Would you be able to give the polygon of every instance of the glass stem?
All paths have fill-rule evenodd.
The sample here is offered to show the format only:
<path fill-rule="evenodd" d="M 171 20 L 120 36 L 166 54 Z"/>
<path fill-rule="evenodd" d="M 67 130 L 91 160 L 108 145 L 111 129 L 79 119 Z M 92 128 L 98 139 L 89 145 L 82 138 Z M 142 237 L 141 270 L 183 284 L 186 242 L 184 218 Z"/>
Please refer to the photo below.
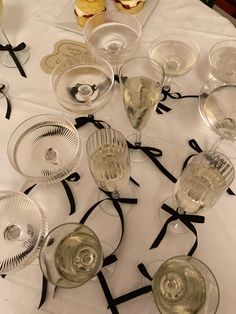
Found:
<path fill-rule="evenodd" d="M 118 190 L 116 190 L 111 193 L 112 194 L 112 198 L 117 199 L 121 198 L 120 197 L 120 194 Z"/>
<path fill-rule="evenodd" d="M 165 80 L 163 88 L 165 90 L 170 91 L 171 87 L 170 89 L 171 83 L 171 78 L 170 77 L 166 77 Z"/>
<path fill-rule="evenodd" d="M 6 34 L 2 25 L 0 27 L 0 39 L 2 39 L 6 44 L 10 44 L 10 42 Z"/>
<path fill-rule="evenodd" d="M 223 140 L 222 136 L 221 138 L 220 136 L 210 148 L 210 150 L 211 150 L 215 151 L 222 142 Z"/>
<path fill-rule="evenodd" d="M 141 146 L 141 138 L 142 134 L 141 130 L 137 130 L 136 135 L 135 146 Z"/>

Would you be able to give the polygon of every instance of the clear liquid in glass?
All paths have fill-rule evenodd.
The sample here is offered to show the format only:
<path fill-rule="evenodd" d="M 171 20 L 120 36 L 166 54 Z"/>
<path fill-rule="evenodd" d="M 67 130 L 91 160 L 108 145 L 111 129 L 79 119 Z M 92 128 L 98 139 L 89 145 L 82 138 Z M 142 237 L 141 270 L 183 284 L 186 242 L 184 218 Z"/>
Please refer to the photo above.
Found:
<path fill-rule="evenodd" d="M 176 186 L 175 195 L 178 206 L 183 210 L 189 213 L 197 213 L 200 209 L 210 207 L 216 200 L 220 191 L 225 188 L 226 184 L 223 174 L 217 169 L 210 166 L 201 166 L 197 164 L 190 164 L 185 170 L 184 172 L 177 182 Z"/>
<path fill-rule="evenodd" d="M 220 81 L 228 83 L 236 83 L 236 48 L 234 47 L 221 47 L 212 52 L 212 53 L 210 57 L 210 70 L 213 76 L 220 80 Z"/>
<path fill-rule="evenodd" d="M 173 259 L 163 264 L 158 270 L 153 279 L 153 294 L 158 308 L 162 314 L 183 314 L 198 313 L 203 306 L 206 299 L 206 290 L 204 278 L 198 269 L 193 265 L 183 260 Z"/>
<path fill-rule="evenodd" d="M 137 77 L 129 78 L 124 86 L 123 96 L 123 100 L 125 107 L 126 112 L 129 119 L 134 129 L 140 130 L 144 128 L 150 119 L 157 106 L 159 97 L 161 91 L 160 87 L 156 82 L 146 77 L 138 76 Z"/>
<path fill-rule="evenodd" d="M 196 55 L 194 51 L 190 46 L 183 42 L 175 40 L 168 40 L 161 42 L 154 46 L 150 51 L 150 57 L 158 61 L 164 68 L 165 72 L 168 77 L 177 77 L 182 75 L 188 72 L 193 68 L 196 63 L 197 59 Z"/>
<path fill-rule="evenodd" d="M 62 277 L 69 281 L 76 282 L 82 284 L 86 282 L 96 275 L 99 270 L 101 266 L 103 256 L 101 247 L 96 238 L 88 234 L 74 231 L 74 232 L 64 238 L 58 246 L 55 253 L 55 265 L 58 272 Z"/>
<path fill-rule="evenodd" d="M 118 145 L 112 144 L 105 144 L 100 147 L 91 155 L 91 159 L 90 163 L 91 171 L 95 181 L 98 185 L 100 187 L 106 191 L 114 192 L 115 191 L 119 191 L 120 188 L 128 182 L 130 175 L 130 166 L 128 154 L 124 154 L 124 149 Z"/>

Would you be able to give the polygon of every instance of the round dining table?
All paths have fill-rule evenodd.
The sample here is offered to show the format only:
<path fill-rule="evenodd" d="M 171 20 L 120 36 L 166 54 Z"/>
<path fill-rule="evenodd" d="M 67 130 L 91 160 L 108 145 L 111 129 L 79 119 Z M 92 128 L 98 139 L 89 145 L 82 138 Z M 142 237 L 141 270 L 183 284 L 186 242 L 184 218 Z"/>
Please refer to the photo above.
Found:
<path fill-rule="evenodd" d="M 174 103 L 167 97 L 144 129 L 144 133 L 152 138 L 153 146 L 163 153 L 156 157 L 157 163 L 149 158 L 142 162 L 131 162 L 131 176 L 139 186 L 133 182 L 129 183 L 137 199 L 137 204 L 132 204 L 128 210 L 123 209 L 124 221 L 124 232 L 121 244 L 116 252 L 117 261 L 112 265 L 114 271 L 107 278 L 104 266 L 104 276 L 110 295 L 110 301 L 97 277 L 81 287 L 70 289 L 56 288 L 48 282 L 46 290 L 38 259 L 22 269 L 0 277 L 0 314 L 35 314 L 39 313 L 62 314 L 105 314 L 109 313 L 132 314 L 153 314 L 158 312 L 151 292 L 124 300 L 117 305 L 116 299 L 138 289 L 151 284 L 138 269 L 138 264 L 143 263 L 153 276 L 152 263 L 160 262 L 177 255 L 187 255 L 196 239 L 195 235 L 189 230 L 181 234 L 175 234 L 168 229 L 163 239 L 157 248 L 149 249 L 163 226 L 158 215 L 162 202 L 174 193 L 175 181 L 180 176 L 184 162 L 188 156 L 210 148 L 218 137 L 202 120 L 198 107 L 198 96 L 202 87 L 211 76 L 208 65 L 209 51 L 214 44 L 222 40 L 236 38 L 236 29 L 232 23 L 198 0 L 146 0 L 145 11 L 152 2 L 153 8 L 142 22 L 142 31 L 137 56 L 148 56 L 148 50 L 151 42 L 161 35 L 176 33 L 194 40 L 200 48 L 200 56 L 196 65 L 191 72 L 175 79 L 181 90 L 181 95 L 194 97 L 185 97 Z M 6 118 L 7 101 L 4 96 L 0 98 L 0 163 L 1 167 L 0 190 L 24 191 L 25 178 L 12 167 L 8 158 L 7 147 L 10 136 L 17 126 L 28 118 L 40 114 L 53 114 L 61 116 L 69 120 L 74 124 L 78 115 L 68 111 L 59 104 L 52 89 L 51 74 L 42 69 L 42 61 L 46 56 L 55 53 L 55 43 L 69 40 L 84 44 L 83 32 L 62 25 L 63 13 L 71 9 L 72 23 L 74 25 L 73 1 L 63 0 L 3 0 L 4 7 L 3 26 L 11 45 L 15 47 L 24 41 L 30 52 L 30 59 L 22 66 L 27 77 L 22 76 L 17 68 L 6 67 L 0 62 L 0 78 L 8 82 L 9 88 L 6 95 L 11 105 L 11 115 Z M 195 224 L 199 243 L 193 255 L 209 266 L 218 281 L 220 292 L 219 314 L 233 314 L 236 307 L 236 195 L 225 192 L 211 209 L 201 213 L 205 218 L 205 223 Z M 82 153 L 77 170 L 81 178 L 75 182 L 67 182 L 75 200 L 74 214 L 70 214 L 70 204 L 61 182 L 46 185 L 38 184 L 29 192 L 29 196 L 41 206 L 48 220 L 49 230 L 63 223 L 70 222 L 79 222 L 88 209 L 98 201 L 98 188 L 89 171 L 86 149 L 86 142 L 89 135 L 96 130 L 94 124 L 88 123 L 78 129 L 82 144 Z M 98 206 L 85 222 L 108 247 L 116 247 L 121 235 L 121 225 L 119 216 L 107 214 Z M 96 114 L 96 118 L 106 121 L 113 128 L 119 130 L 126 138 L 133 130 L 126 115 L 120 91 L 119 84 L 114 82 L 112 98 L 107 105 Z M 236 166 L 234 154 L 236 144 L 232 142 L 220 147 Z M 231 185 L 231 190 L 236 193 L 236 178 Z M 109 302 L 113 303 L 113 309 L 108 308 Z M 6 44 L 1 37 L 1 45 Z M 163 172 L 163 167 L 170 175 Z"/>

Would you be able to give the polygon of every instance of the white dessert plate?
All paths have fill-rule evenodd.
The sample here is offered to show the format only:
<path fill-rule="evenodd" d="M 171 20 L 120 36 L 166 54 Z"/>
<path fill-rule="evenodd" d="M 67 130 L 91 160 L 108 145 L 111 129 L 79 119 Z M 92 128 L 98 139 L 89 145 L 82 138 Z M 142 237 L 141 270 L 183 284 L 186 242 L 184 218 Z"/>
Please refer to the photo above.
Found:
<path fill-rule="evenodd" d="M 69 1 L 60 14 L 56 17 L 55 24 L 58 27 L 72 31 L 78 33 L 83 34 L 83 28 L 78 25 L 75 19 L 74 12 L 74 1 Z M 156 6 L 158 2 L 158 0 L 147 0 L 145 3 L 144 7 L 141 11 L 136 14 L 135 15 L 135 16 L 139 21 L 143 27 L 146 22 L 154 9 Z M 107 0 L 107 10 L 117 10 L 115 7 L 113 0 Z"/>

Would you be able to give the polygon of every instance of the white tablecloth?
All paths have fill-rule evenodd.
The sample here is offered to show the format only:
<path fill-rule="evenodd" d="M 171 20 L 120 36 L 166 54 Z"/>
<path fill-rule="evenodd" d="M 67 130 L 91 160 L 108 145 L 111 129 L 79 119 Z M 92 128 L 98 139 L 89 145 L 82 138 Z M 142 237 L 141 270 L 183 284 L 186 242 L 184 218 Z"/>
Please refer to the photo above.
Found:
<path fill-rule="evenodd" d="M 30 47 L 30 60 L 23 66 L 28 77 L 23 79 L 15 69 L 7 68 L 0 64 L 0 77 L 6 79 L 10 86 L 8 94 L 12 103 L 12 115 L 10 120 L 5 120 L 5 104 L 3 98 L 0 99 L 0 161 L 1 167 L 0 190 L 21 190 L 24 180 L 10 165 L 7 155 L 7 145 L 10 135 L 17 125 L 27 118 L 40 113 L 54 113 L 64 116 L 73 122 L 76 116 L 64 111 L 57 102 L 53 94 L 50 83 L 50 75 L 44 73 L 40 67 L 40 61 L 46 55 L 52 52 L 54 44 L 59 40 L 68 39 L 83 41 L 83 36 L 54 26 L 55 19 L 67 3 L 67 0 L 33 0 L 9 1 L 5 0 L 4 27 L 13 45 L 25 40 Z M 141 188 L 135 188 L 139 201 L 125 216 L 125 233 L 123 242 L 117 254 L 119 259 L 114 272 L 108 281 L 113 296 L 117 297 L 143 285 L 142 277 L 137 270 L 137 264 L 141 262 L 147 264 L 155 260 L 164 260 L 174 255 L 187 254 L 193 243 L 194 237 L 190 232 L 177 236 L 168 232 L 158 249 L 150 251 L 149 247 L 162 227 L 158 217 L 158 210 L 162 200 L 173 193 L 174 185 L 154 165 L 150 160 L 143 163 L 132 164 L 132 175 L 140 184 Z M 197 67 L 190 73 L 178 79 L 178 83 L 181 87 L 184 94 L 198 94 L 205 81 L 210 77 L 207 62 L 207 57 L 211 46 L 218 41 L 236 36 L 236 30 L 230 22 L 197 0 L 160 0 L 143 29 L 141 38 L 142 48 L 138 54 L 147 54 L 147 48 L 151 41 L 160 35 L 172 32 L 182 33 L 192 37 L 199 44 L 201 55 Z M 106 300 L 98 282 L 91 282 L 77 289 L 59 289 L 53 299 L 53 286 L 50 285 L 47 299 L 41 309 L 37 310 L 40 297 L 42 276 L 38 264 L 34 263 L 21 271 L 9 274 L 5 279 L 0 279 L 0 314 L 31 314 L 42 313 L 65 314 L 79 313 L 88 314 L 97 313 L 101 314 L 110 313 L 106 308 Z M 235 197 L 225 193 L 213 208 L 205 213 L 206 223 L 197 227 L 199 238 L 199 245 L 194 255 L 202 260 L 212 269 L 220 285 L 221 296 L 218 314 L 234 314 L 236 306 L 236 270 L 235 265 L 236 255 L 235 251 L 236 239 L 235 224 L 236 220 Z M 173 110 L 162 115 L 155 114 L 144 131 L 151 136 L 155 145 L 164 152 L 160 160 L 175 177 L 179 176 L 184 159 L 193 151 L 188 145 L 188 139 L 195 138 L 203 149 L 208 149 L 217 137 L 203 122 L 198 111 L 197 99 L 186 99 L 173 106 Z M 77 213 L 68 217 L 68 202 L 60 184 L 55 184 L 48 186 L 37 186 L 30 194 L 43 208 L 49 220 L 50 228 L 67 221 L 78 221 L 83 214 L 97 199 L 97 187 L 89 173 L 85 148 L 78 170 L 82 179 L 77 183 L 69 183 L 76 198 Z M 98 210 L 88 220 L 87 224 L 97 233 L 100 239 L 115 245 L 120 233 L 120 226 L 117 217 L 111 217 Z M 120 130 L 126 137 L 132 130 L 123 108 L 121 97 L 116 88 L 110 104 L 104 110 L 109 117 L 111 126 Z M 117 306 L 120 313 L 158 313 L 151 296 L 146 295 Z M 88 136 L 95 129 L 90 124 L 78 130 L 84 147 Z M 231 186 L 236 189 L 236 182 Z M 99 117 L 104 116 L 101 110 Z"/>

